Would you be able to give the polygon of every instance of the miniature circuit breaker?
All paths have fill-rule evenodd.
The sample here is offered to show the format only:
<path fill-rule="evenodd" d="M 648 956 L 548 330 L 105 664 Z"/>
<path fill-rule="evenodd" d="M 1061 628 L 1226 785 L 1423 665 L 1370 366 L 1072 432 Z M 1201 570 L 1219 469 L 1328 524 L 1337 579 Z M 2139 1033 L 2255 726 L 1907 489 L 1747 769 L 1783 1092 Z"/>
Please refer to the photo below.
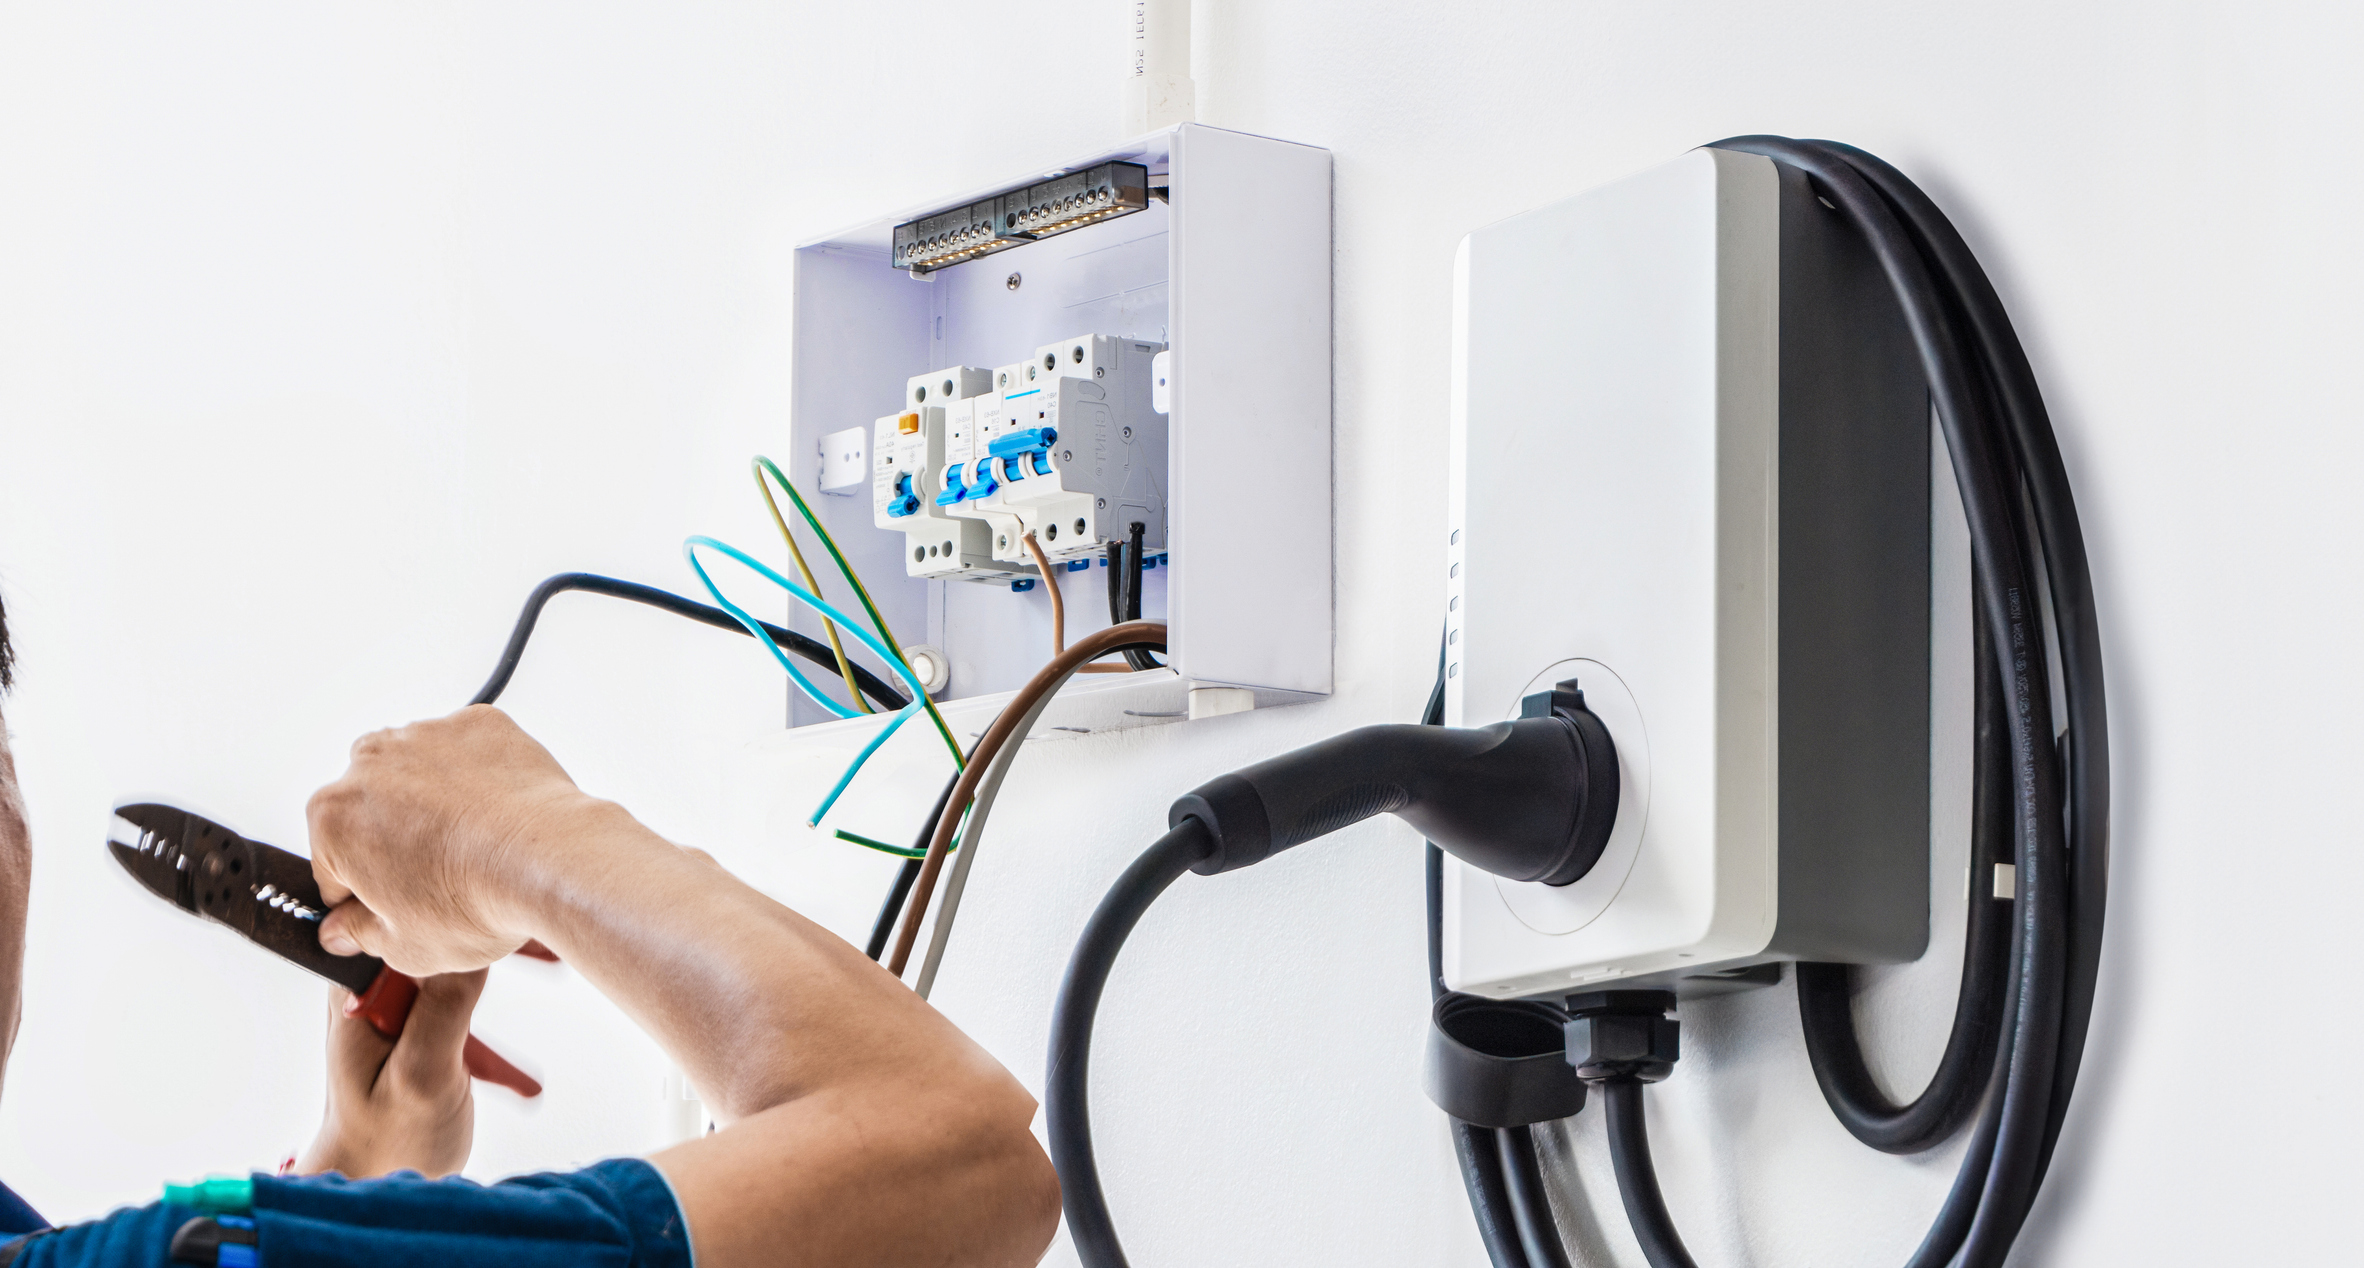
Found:
<path fill-rule="evenodd" d="M 989 524 L 993 558 L 1012 564 L 1031 560 L 1023 539 L 1030 533 L 1052 561 L 1081 559 L 1102 553 L 1109 543 L 1129 540 L 1132 524 L 1142 524 L 1144 549 L 1153 553 L 1166 547 L 1167 418 L 1153 409 L 1152 361 L 1165 347 L 1155 342 L 1087 334 L 1044 346 L 1030 360 L 995 370 L 992 392 L 976 400 L 976 426 L 967 441 L 966 483 L 949 509 Z"/>
<path fill-rule="evenodd" d="M 1098 555 L 1112 542 L 1129 541 L 1133 523 L 1142 525 L 1145 552 L 1163 552 L 1166 544 L 1167 418 L 1153 408 L 1152 363 L 1164 344 L 1088 334 L 1041 347 L 1030 359 L 990 372 L 964 366 L 917 376 L 908 383 L 904 412 L 875 422 L 874 522 L 906 536 L 906 573 L 916 577 L 1001 581 L 1034 568 L 1025 539 L 1031 533 L 1050 560 L 1067 561 Z"/>
<path fill-rule="evenodd" d="M 874 422 L 873 515 L 877 527 L 903 533 L 906 575 L 925 578 L 1001 581 L 1016 568 L 993 559 L 989 526 L 980 520 L 948 514 L 942 495 L 945 473 L 967 459 L 969 445 L 961 444 L 958 458 L 948 454 L 948 435 L 954 431 L 969 432 L 975 398 L 992 393 L 992 373 L 975 367 L 955 367 L 913 377 L 906 385 L 903 412 L 879 418 Z"/>

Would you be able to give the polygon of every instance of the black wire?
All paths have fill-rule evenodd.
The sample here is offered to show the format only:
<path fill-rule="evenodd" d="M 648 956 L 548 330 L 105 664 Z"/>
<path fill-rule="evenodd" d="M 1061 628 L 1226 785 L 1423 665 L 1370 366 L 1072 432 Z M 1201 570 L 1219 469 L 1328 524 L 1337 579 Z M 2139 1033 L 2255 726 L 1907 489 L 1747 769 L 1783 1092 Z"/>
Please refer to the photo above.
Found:
<path fill-rule="evenodd" d="M 492 704 L 502 695 L 515 672 L 544 606 L 556 595 L 571 590 L 599 594 L 653 607 L 720 629 L 753 637 L 738 621 L 725 611 L 657 588 L 595 574 L 572 572 L 552 576 L 536 587 L 526 601 L 497 665 L 470 704 Z M 835 672 L 839 666 L 833 651 L 820 641 L 769 623 L 757 622 L 783 649 Z M 853 665 L 855 679 L 865 696 L 891 710 L 903 708 L 909 700 L 862 666 Z"/>
<path fill-rule="evenodd" d="M 1129 526 L 1129 535 L 1126 550 L 1130 561 L 1122 570 L 1124 574 L 1121 586 L 1121 614 L 1111 616 L 1114 622 L 1141 620 L 1143 580 L 1145 568 L 1145 524 L 1133 521 Z M 1136 671 L 1154 669 L 1162 667 L 1146 650 L 1132 649 L 1123 653 L 1127 663 Z"/>
<path fill-rule="evenodd" d="M 876 919 L 864 953 L 874 961 L 879 961 L 902 913 L 903 906 L 923 866 L 922 858 L 906 858 L 903 862 Z M 945 811 L 961 772 L 957 769 L 947 780 L 933 807 L 923 820 L 913 847 L 923 851 L 929 846 L 938 823 Z"/>
<path fill-rule="evenodd" d="M 1837 964 L 1799 963 L 1795 978 L 1801 1021 L 1812 1069 L 1835 1115 L 1861 1142 L 1886 1152 L 1902 1154 L 1924 1151 L 1950 1138 L 1978 1111 L 1995 1064 L 2010 962 L 2012 905 L 1992 896 L 1993 865 L 2010 861 L 2013 829 L 2004 690 L 1985 622 L 1972 623 L 1975 674 L 1973 807 L 1964 960 L 1952 1027 L 1938 1067 L 1924 1091 L 1902 1107 L 1891 1103 L 1873 1081 L 1854 1025 L 1850 968 Z"/>
<path fill-rule="evenodd" d="M 1456 1160 L 1482 1241 L 1494 1268 L 1533 1268 L 1526 1252 L 1518 1209 L 1512 1198 L 1505 1174 L 1497 1130 L 1449 1118 Z"/>
<path fill-rule="evenodd" d="M 1124 616 L 1123 580 L 1125 573 L 1125 557 L 1124 546 L 1121 541 L 1112 541 L 1107 545 L 1104 564 L 1106 569 L 1109 618 L 1110 625 L 1123 624 Z"/>
<path fill-rule="evenodd" d="M 1696 1268 L 1696 1264 L 1684 1246 L 1664 1202 L 1650 1156 L 1642 1103 L 1643 1083 L 1629 1079 L 1615 1079 L 1597 1086 L 1606 1106 L 1608 1132 L 1613 1167 L 1629 1222 L 1651 1268 Z"/>
<path fill-rule="evenodd" d="M 1547 1193 L 1536 1155 L 1531 1126 L 1494 1129 L 1498 1160 L 1506 1180 L 1507 1195 L 1525 1258 L 1535 1268 L 1570 1268 L 1570 1262 L 1549 1205 Z"/>
<path fill-rule="evenodd" d="M 1113 1226 L 1097 1171 L 1090 1131 L 1088 1095 L 1089 1056 L 1094 1018 L 1114 961 L 1130 932 L 1157 897 L 1214 847 L 1212 837 L 1200 821 L 1191 817 L 1165 834 L 1126 869 L 1093 913 L 1076 945 L 1059 992 L 1052 1020 L 1044 1098 L 1050 1151 L 1061 1181 L 1066 1219 L 1077 1255 L 1086 1268 L 1122 1268 L 1127 1262 Z"/>
<path fill-rule="evenodd" d="M 881 907 L 864 952 L 872 961 L 880 961 L 896 924 L 899 920 L 906 900 L 923 866 L 923 859 L 905 858 L 902 862 Z M 927 822 L 927 831 L 932 834 L 935 819 L 932 815 Z"/>

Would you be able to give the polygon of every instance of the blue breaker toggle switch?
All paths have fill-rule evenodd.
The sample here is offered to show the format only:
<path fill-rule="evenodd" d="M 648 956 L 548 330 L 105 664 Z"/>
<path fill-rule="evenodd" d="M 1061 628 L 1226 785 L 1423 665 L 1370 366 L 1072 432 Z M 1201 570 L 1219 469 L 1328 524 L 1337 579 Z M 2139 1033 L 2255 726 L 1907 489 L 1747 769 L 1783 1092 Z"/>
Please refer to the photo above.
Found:
<path fill-rule="evenodd" d="M 1015 431 L 992 440 L 987 449 L 992 457 L 1012 457 L 1032 452 L 1047 452 L 1057 439 L 1056 428 L 1043 427 Z"/>
<path fill-rule="evenodd" d="M 992 495 L 999 487 L 992 470 L 994 459 L 979 459 L 974 465 L 974 483 L 966 495 L 969 499 L 981 499 Z"/>
<path fill-rule="evenodd" d="M 894 494 L 889 503 L 886 513 L 892 518 L 908 517 L 915 514 L 919 506 L 919 499 L 913 491 L 912 475 L 907 472 L 898 475 Z"/>

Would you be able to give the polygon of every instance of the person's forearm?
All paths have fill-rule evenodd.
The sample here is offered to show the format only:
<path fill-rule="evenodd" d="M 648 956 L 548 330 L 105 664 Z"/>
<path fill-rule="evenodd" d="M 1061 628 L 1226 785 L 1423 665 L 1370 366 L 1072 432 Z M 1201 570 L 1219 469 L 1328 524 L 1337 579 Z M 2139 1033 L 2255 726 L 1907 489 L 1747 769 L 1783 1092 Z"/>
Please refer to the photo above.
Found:
<path fill-rule="evenodd" d="M 540 829 L 564 838 L 519 843 L 514 857 L 528 859 L 513 882 L 513 927 L 526 928 L 631 1014 L 682 1066 L 719 1122 L 729 1123 L 888 1061 L 919 1060 L 940 1067 L 949 1057 L 972 1057 L 980 1071 L 1002 1072 L 942 1017 L 842 939 L 759 893 L 702 856 L 673 846 L 614 805 L 585 798 L 582 807 Z"/>
<path fill-rule="evenodd" d="M 932 1008 L 849 944 L 742 883 L 701 854 L 675 848 L 611 805 L 588 802 L 546 829 L 571 834 L 562 851 L 552 841 L 519 843 L 524 859 L 515 927 L 529 929 L 630 1013 L 679 1062 L 725 1131 L 660 1152 L 653 1160 L 674 1186 L 703 1265 L 725 1268 L 756 1264 L 875 1268 L 916 1264 L 1024 1265 L 1036 1262 L 1055 1228 L 1059 1203 L 1056 1177 L 1028 1128 L 1036 1104 L 1008 1073 Z"/>

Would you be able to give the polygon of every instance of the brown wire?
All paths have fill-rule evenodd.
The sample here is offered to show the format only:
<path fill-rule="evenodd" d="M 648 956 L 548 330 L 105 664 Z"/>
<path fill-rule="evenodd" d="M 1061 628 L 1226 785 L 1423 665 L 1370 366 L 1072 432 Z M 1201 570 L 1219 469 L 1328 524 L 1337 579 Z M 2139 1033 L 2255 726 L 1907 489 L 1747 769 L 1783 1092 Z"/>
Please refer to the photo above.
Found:
<path fill-rule="evenodd" d="M 1034 533 L 1028 531 L 1023 538 L 1024 545 L 1033 556 L 1040 575 L 1050 595 L 1053 613 L 1054 657 L 1065 651 L 1064 616 L 1064 604 L 1061 585 L 1053 571 Z"/>
<path fill-rule="evenodd" d="M 1034 534 L 1028 532 L 1022 540 L 1035 559 L 1038 571 L 1043 578 L 1052 598 L 1054 634 L 1054 656 L 1065 651 L 1064 623 L 1064 605 L 1062 587 L 1057 574 L 1050 566 Z M 1076 672 L 1101 674 L 1136 672 L 1129 663 L 1086 664 Z"/>
<path fill-rule="evenodd" d="M 1043 667 L 998 714 L 974 748 L 938 820 L 905 911 L 887 967 L 899 978 L 904 972 L 954 834 L 985 773 L 994 765 L 993 759 L 1039 699 L 1058 690 L 1084 663 L 1128 645 L 1148 645 L 1163 650 L 1168 630 L 1165 622 L 1142 620 L 1115 625 L 1082 638 Z"/>

